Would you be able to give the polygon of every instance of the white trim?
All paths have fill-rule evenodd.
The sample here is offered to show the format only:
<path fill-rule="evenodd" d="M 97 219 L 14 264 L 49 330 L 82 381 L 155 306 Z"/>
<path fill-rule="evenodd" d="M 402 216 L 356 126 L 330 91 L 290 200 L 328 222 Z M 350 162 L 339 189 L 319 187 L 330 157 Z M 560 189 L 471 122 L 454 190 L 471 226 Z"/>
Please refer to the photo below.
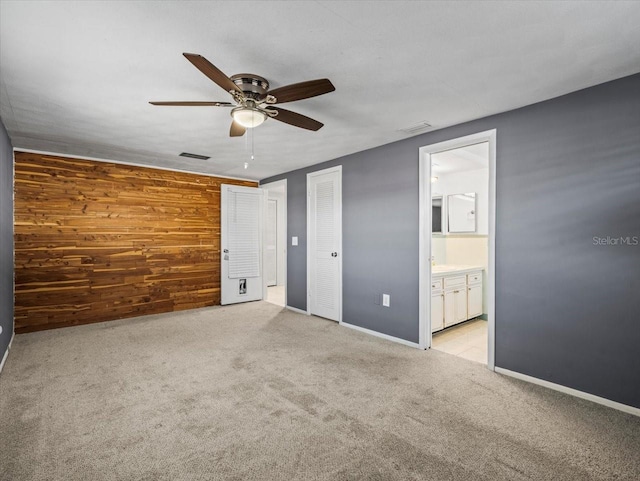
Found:
<path fill-rule="evenodd" d="M 428 242 L 428 250 L 424 245 L 431 232 L 432 216 L 432 210 L 426 208 L 427 190 L 427 186 L 424 179 L 431 179 L 431 162 L 427 161 L 428 154 L 420 148 L 419 151 L 419 266 L 419 349 L 427 349 L 431 347 L 431 336 L 426 336 L 426 330 L 430 328 L 431 295 L 427 296 L 423 295 L 423 290 L 430 285 L 432 262 L 426 262 L 426 254 L 427 250 L 431 253 L 431 241 Z M 423 326 L 426 322 L 427 327 Z"/>
<path fill-rule="evenodd" d="M 15 152 L 21 152 L 55 156 L 81 160 L 85 160 L 117 164 L 151 169 L 165 171 L 199 175 L 210 177 L 216 177 L 220 178 L 244 181 L 259 183 L 258 179 L 252 179 L 214 174 L 163 167 L 153 165 L 130 162 L 118 160 L 99 158 L 87 156 L 83 156 L 30 149 L 15 147 L 13 149 L 15 159 Z"/>
<path fill-rule="evenodd" d="M 307 310 L 306 314 L 311 315 L 310 304 L 310 287 L 311 283 L 310 266 L 310 253 L 311 223 L 309 222 L 310 216 L 310 197 L 311 193 L 310 188 L 310 178 L 316 176 L 336 172 L 340 173 L 339 191 L 340 197 L 339 222 L 340 228 L 340 242 L 338 260 L 338 267 L 339 271 L 338 275 L 340 283 L 339 296 L 338 323 L 342 323 L 342 312 L 343 308 L 342 289 L 342 266 L 343 248 L 342 215 L 342 165 L 339 165 L 313 172 L 307 173 L 306 177 L 307 189 L 307 201 L 306 218 L 307 230 L 306 234 L 307 254 L 306 271 L 307 269 L 307 293 L 306 298 Z"/>
<path fill-rule="evenodd" d="M 487 365 L 490 370 L 495 370 L 495 329 L 496 325 L 495 320 L 495 302 L 496 280 L 496 270 L 495 265 L 496 253 L 495 249 L 496 243 L 496 166 L 497 132 L 494 128 L 489 134 L 489 201 L 488 205 L 489 211 L 488 251 L 487 296 L 487 318 L 488 340 L 488 354 Z"/>
<path fill-rule="evenodd" d="M 288 208 L 287 189 L 287 179 L 281 179 L 281 180 L 259 185 L 259 187 L 268 191 L 270 187 L 275 187 L 284 186 L 284 205 L 282 210 L 283 212 L 283 222 L 285 227 L 284 258 L 284 276 L 285 298 L 284 303 L 287 307 L 288 293 L 287 279 L 288 257 L 289 247 L 287 212 Z"/>
<path fill-rule="evenodd" d="M 424 349 L 430 348 L 432 339 L 430 314 L 431 304 L 430 286 L 431 274 L 431 262 L 427 262 L 427 253 L 431 253 L 431 211 L 427 207 L 427 200 L 431 198 L 431 166 L 430 155 L 434 153 L 484 142 L 489 142 L 489 230 L 488 234 L 489 242 L 487 282 L 488 346 L 487 368 L 495 371 L 495 224 L 496 202 L 496 146 L 497 134 L 496 129 L 485 131 L 425 146 L 419 148 L 419 324 L 419 348 Z"/>
<path fill-rule="evenodd" d="M 368 329 L 364 328 L 351 324 L 347 323 L 343 321 L 339 325 L 352 329 L 380 338 L 407 346 L 415 348 L 420 348 L 419 344 L 399 338 Z"/>
<path fill-rule="evenodd" d="M 634 407 L 581 391 L 561 385 L 523 374 L 495 366 L 495 372 L 507 376 L 544 387 L 573 396 L 583 399 L 640 417 L 640 408 Z"/>
<path fill-rule="evenodd" d="M 15 332 L 13 332 L 12 335 L 11 339 L 3 356 L 2 361 L 0 361 L 0 373 L 2 372 L 3 368 L 8 357 L 9 351 L 11 348 L 13 341 L 15 337 Z"/>
<path fill-rule="evenodd" d="M 304 315 L 308 315 L 310 314 L 306 311 L 301 309 L 286 305 L 286 309 L 291 311 L 297 313 Z"/>

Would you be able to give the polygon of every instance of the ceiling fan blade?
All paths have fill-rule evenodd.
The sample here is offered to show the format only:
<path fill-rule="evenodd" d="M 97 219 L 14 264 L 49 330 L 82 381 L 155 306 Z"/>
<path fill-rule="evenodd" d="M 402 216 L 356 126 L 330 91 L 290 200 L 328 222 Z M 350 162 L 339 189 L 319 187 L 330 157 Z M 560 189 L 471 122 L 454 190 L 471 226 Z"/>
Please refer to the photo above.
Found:
<path fill-rule="evenodd" d="M 234 121 L 233 120 L 231 125 L 230 132 L 230 136 L 233 137 L 239 137 L 244 135 L 246 131 L 246 128 Z"/>
<path fill-rule="evenodd" d="M 233 104 L 228 102 L 220 102 L 210 101 L 212 102 L 204 101 L 151 101 L 150 104 L 158 106 L 217 106 L 233 106 Z"/>
<path fill-rule="evenodd" d="M 243 91 L 226 75 L 205 58 L 201 55 L 188 53 L 183 53 L 184 56 L 197 68 L 204 74 L 227 92 L 235 90 L 240 93 Z"/>
<path fill-rule="evenodd" d="M 269 107 L 269 110 L 274 110 L 278 112 L 278 114 L 272 118 L 291 125 L 309 130 L 316 131 L 323 127 L 324 124 L 313 119 L 298 113 L 276 107 Z"/>
<path fill-rule="evenodd" d="M 335 88 L 329 79 L 317 79 L 319 80 L 314 80 L 302 82 L 278 88 L 268 92 L 268 95 L 272 95 L 277 99 L 275 103 L 284 103 L 309 98 L 329 93 L 335 90 Z"/>

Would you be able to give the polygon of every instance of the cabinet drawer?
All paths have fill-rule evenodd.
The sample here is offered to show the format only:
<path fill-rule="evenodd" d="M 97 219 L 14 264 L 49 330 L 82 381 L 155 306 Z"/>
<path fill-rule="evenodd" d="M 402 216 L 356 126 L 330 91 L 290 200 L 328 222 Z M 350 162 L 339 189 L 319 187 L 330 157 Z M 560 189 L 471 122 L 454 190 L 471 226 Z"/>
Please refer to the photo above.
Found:
<path fill-rule="evenodd" d="M 474 272 L 467 275 L 467 282 L 469 285 L 474 284 L 481 283 L 482 281 L 482 273 L 483 272 L 479 271 L 478 272 Z"/>
<path fill-rule="evenodd" d="M 464 286 L 466 285 L 466 276 L 459 276 L 455 277 L 445 277 L 444 280 L 444 287 L 446 288 Z"/>
<path fill-rule="evenodd" d="M 442 279 L 440 278 L 436 279 L 432 279 L 431 286 L 432 291 L 437 291 L 442 289 Z"/>

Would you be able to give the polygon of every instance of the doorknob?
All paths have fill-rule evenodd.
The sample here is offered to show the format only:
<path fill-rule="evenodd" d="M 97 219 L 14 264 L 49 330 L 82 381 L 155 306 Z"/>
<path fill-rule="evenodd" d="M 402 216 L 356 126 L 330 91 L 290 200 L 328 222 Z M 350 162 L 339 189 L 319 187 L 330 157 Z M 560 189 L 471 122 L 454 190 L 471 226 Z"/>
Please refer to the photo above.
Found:
<path fill-rule="evenodd" d="M 229 252 L 228 249 L 224 249 L 223 251 L 224 253 L 228 253 Z"/>
<path fill-rule="evenodd" d="M 338 253 L 336 252 L 334 252 L 330 255 L 333 257 L 337 257 L 338 255 Z"/>

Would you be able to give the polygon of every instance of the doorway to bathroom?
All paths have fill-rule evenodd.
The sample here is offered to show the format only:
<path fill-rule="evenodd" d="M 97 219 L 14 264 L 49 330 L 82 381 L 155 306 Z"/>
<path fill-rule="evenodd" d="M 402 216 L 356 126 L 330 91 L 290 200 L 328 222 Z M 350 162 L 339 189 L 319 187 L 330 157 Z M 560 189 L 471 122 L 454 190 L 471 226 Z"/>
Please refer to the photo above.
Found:
<path fill-rule="evenodd" d="M 494 309 L 495 269 L 495 130 L 492 130 L 420 148 L 420 345 L 424 348 L 431 348 L 487 365 L 494 370 L 495 322 Z"/>

